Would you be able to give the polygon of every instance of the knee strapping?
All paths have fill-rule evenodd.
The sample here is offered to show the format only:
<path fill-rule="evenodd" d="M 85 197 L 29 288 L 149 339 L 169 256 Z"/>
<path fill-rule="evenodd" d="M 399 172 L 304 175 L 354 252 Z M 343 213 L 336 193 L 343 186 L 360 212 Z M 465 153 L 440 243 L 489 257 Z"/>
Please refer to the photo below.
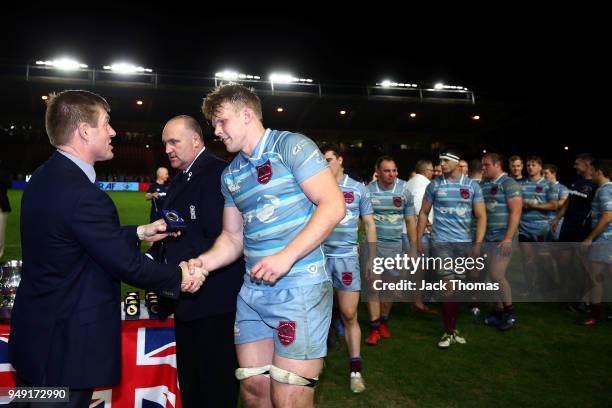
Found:
<path fill-rule="evenodd" d="M 266 366 L 254 367 L 239 368 L 235 370 L 235 374 L 236 378 L 240 381 L 246 379 L 250 377 L 259 375 L 263 375 L 270 378 L 270 371 L 271 365 L 264 365 Z"/>
<path fill-rule="evenodd" d="M 319 377 L 308 378 L 272 365 L 270 367 L 270 377 L 276 381 L 282 383 L 292 385 L 304 386 L 314 388 L 318 383 Z"/>

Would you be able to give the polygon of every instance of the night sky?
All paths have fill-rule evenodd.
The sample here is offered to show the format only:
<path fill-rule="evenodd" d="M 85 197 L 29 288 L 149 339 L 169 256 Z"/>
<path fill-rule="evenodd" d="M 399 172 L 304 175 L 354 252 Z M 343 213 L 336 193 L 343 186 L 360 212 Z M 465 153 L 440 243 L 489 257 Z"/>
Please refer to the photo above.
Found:
<path fill-rule="evenodd" d="M 478 98 L 524 104 L 541 118 L 540 123 L 549 138 L 559 134 L 569 137 L 590 127 L 598 103 L 584 96 L 590 82 L 600 79 L 595 71 L 602 68 L 591 60 L 591 49 L 606 38 L 591 32 L 598 29 L 596 24 L 578 23 L 577 12 L 573 23 L 560 19 L 556 10 L 539 13 L 517 7 L 511 10 L 475 10 L 470 18 L 446 8 L 426 15 L 412 9 L 377 8 L 356 11 L 348 2 L 344 13 L 312 8 L 304 3 L 303 10 L 275 11 L 198 10 L 187 7 L 182 10 L 145 12 L 155 5 L 112 13 L 101 4 L 96 7 L 103 11 L 73 12 L 49 12 L 39 9 L 3 14 L 3 22 L 0 26 L 0 61 L 20 64 L 69 54 L 94 68 L 124 59 L 158 71 L 189 71 L 209 76 L 226 67 L 265 78 L 275 69 L 322 81 L 352 81 L 372 84 L 386 78 L 401 82 L 411 82 L 430 85 L 436 82 L 470 87 Z"/>

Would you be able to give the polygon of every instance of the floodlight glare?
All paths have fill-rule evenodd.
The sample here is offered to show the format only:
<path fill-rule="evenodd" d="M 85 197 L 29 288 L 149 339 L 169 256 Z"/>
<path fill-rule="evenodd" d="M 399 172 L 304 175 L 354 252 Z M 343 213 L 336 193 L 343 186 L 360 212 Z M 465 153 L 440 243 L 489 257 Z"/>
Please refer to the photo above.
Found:
<path fill-rule="evenodd" d="M 124 62 L 118 62 L 120 63 L 115 63 L 109 66 L 102 67 L 107 70 L 110 70 L 116 73 L 121 74 L 132 74 L 137 73 L 152 72 L 152 69 L 146 68 L 140 66 L 136 66 L 132 64 Z"/>
<path fill-rule="evenodd" d="M 60 59 L 41 61 L 40 60 L 36 61 L 36 65 L 42 65 L 52 67 L 59 69 L 68 71 L 71 70 L 77 70 L 81 68 L 87 68 L 88 66 L 77 61 L 69 58 L 60 58 Z"/>

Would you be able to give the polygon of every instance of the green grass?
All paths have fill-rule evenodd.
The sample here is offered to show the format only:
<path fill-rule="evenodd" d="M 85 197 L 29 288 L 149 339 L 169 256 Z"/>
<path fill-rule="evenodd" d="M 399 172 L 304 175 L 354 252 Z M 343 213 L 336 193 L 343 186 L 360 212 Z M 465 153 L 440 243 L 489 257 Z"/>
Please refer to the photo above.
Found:
<path fill-rule="evenodd" d="M 458 325 L 469 342 L 465 346 L 455 345 L 447 350 L 437 350 L 436 343 L 442 332 L 441 318 L 417 316 L 410 312 L 407 304 L 396 304 L 392 312 L 391 329 L 394 337 L 374 347 L 363 346 L 364 374 L 368 388 L 363 394 L 355 395 L 348 390 L 348 364 L 345 345 L 338 351 L 330 351 L 316 396 L 318 407 L 441 407 L 612 407 L 612 324 L 591 328 L 578 327 L 574 322 L 577 316 L 567 312 L 558 304 L 522 304 L 516 305 L 519 322 L 514 330 L 503 334 L 488 327 L 473 324 L 468 313 L 464 310 Z M 110 193 L 117 206 L 122 224 L 140 224 L 148 221 L 149 208 L 143 193 L 125 193 Z M 14 209 L 9 219 L 5 260 L 20 258 L 19 234 L 18 230 L 20 191 L 9 191 L 9 198 Z M 360 321 L 364 338 L 367 333 L 367 313 L 362 303 L 360 309 Z"/>

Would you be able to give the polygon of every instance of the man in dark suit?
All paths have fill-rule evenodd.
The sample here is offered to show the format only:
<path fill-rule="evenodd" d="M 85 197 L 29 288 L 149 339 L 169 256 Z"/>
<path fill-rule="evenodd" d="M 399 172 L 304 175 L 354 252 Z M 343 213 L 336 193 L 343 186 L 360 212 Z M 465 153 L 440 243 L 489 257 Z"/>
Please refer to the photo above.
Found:
<path fill-rule="evenodd" d="M 21 230 L 23 261 L 22 279 L 18 289 L 12 315 L 9 351 L 10 361 L 17 373 L 17 386 L 69 386 L 70 400 L 65 407 L 88 407 L 94 387 L 116 386 L 120 381 L 121 337 L 120 282 L 153 289 L 170 298 L 178 298 L 179 289 L 196 290 L 204 280 L 199 271 L 191 277 L 185 263 L 162 265 L 139 253 L 139 242 L 144 239 L 153 242 L 166 237 L 166 224 L 161 220 L 151 224 L 135 227 L 121 227 L 115 206 L 109 196 L 96 186 L 94 162 L 112 159 L 113 155 L 111 140 L 116 134 L 109 122 L 109 105 L 101 96 L 85 91 L 64 91 L 50 100 L 46 111 L 46 128 L 51 144 L 58 149 L 48 161 L 35 171 L 23 195 L 21 210 Z"/>
<path fill-rule="evenodd" d="M 239 385 L 234 375 L 237 364 L 234 343 L 234 324 L 237 294 L 242 284 L 244 269 L 244 262 L 240 259 L 209 276 L 199 292 L 182 294 L 174 304 L 178 374 L 183 405 L 187 408 L 194 407 L 236 408 Z M 162 137 L 171 166 L 182 171 L 171 182 L 164 204 L 165 209 L 176 210 L 185 221 L 186 228 L 180 237 L 169 237 L 155 244 L 150 251 L 156 258 L 170 264 L 197 256 L 211 247 L 221 232 L 224 203 L 220 187 L 221 173 L 228 164 L 205 149 L 201 127 L 193 117 L 183 115 L 171 119 L 164 127 Z"/>

